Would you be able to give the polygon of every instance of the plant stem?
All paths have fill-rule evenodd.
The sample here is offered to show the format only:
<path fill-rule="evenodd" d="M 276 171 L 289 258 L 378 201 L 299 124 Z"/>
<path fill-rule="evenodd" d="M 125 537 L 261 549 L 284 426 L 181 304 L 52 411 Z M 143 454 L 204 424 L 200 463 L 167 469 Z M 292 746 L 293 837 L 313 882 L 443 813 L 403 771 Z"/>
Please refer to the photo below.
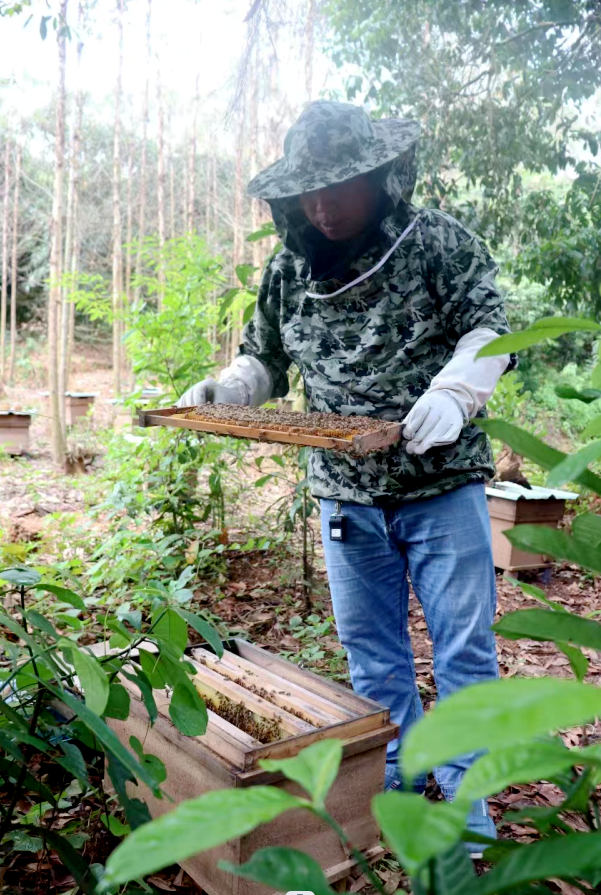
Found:
<path fill-rule="evenodd" d="M 385 895 L 385 891 L 380 880 L 373 871 L 362 852 L 351 843 L 346 834 L 333 817 L 325 809 L 320 809 L 313 806 L 312 810 L 334 830 L 343 845 L 353 856 L 373 887 L 382 895 Z"/>

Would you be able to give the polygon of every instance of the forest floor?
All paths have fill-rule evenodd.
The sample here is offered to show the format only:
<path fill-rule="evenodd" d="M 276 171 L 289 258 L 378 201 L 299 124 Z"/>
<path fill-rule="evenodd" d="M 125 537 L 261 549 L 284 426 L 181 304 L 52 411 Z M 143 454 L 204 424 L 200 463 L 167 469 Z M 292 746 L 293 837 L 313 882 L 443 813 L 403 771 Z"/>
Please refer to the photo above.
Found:
<path fill-rule="evenodd" d="M 345 659 L 335 633 L 320 543 L 316 535 L 312 585 L 307 599 L 303 594 L 299 546 L 294 539 L 271 550 L 229 554 L 217 586 L 214 581 L 201 582 L 194 592 L 198 606 L 216 614 L 231 634 L 243 632 L 253 643 L 281 654 L 317 672 L 344 681 L 348 679 Z M 0 530 L 8 542 L 26 544 L 43 533 L 46 520 L 65 514 L 86 517 L 86 492 L 83 477 L 65 475 L 51 463 L 42 358 L 33 358 L 20 382 L 3 397 L 1 406 L 37 409 L 31 431 L 32 443 L 29 453 L 20 458 L 0 457 Z M 111 402 L 113 383 L 102 352 L 76 352 L 72 391 L 96 393 L 92 430 L 85 431 L 68 446 L 76 453 L 90 452 L 87 480 L 102 463 L 101 444 L 95 433 L 107 427 L 126 424 Z M 555 564 L 544 571 L 521 572 L 522 577 L 543 588 L 548 598 L 581 615 L 598 612 L 601 595 L 601 579 L 596 580 L 569 564 Z M 501 676 L 572 676 L 567 658 L 550 643 L 497 639 Z M 559 802 L 561 791 L 549 782 L 511 787 L 489 801 L 499 836 L 525 842 L 535 837 L 535 830 L 503 820 L 504 813 L 528 806 L 550 806 Z M 421 609 L 413 597 L 410 608 L 410 626 L 420 691 L 426 706 L 436 697 L 431 662 L 431 647 Z M 499 616 L 516 609 L 537 604 L 499 573 L 497 579 Z M 186 894 L 201 891 L 175 866 L 153 876 L 150 881 L 157 890 Z M 388 893 L 407 883 L 396 863 L 389 857 L 376 865 Z M 24 881 L 22 891 L 37 891 L 32 876 L 40 871 L 32 854 L 22 853 L 18 867 Z M 274 493 L 245 490 L 245 510 L 257 519 Z M 601 741 L 601 724 L 570 731 L 565 740 L 571 745 Z M 601 685 L 601 659 L 595 652 L 585 650 L 590 660 L 587 681 Z M 362 876 L 351 880 L 349 892 L 373 893 Z M 551 884 L 557 892 L 571 893 L 579 890 L 560 882 Z M 431 782 L 428 795 L 437 799 L 436 786 Z M 56 891 L 66 889 L 55 875 Z M 238 509 L 237 528 L 245 525 Z"/>

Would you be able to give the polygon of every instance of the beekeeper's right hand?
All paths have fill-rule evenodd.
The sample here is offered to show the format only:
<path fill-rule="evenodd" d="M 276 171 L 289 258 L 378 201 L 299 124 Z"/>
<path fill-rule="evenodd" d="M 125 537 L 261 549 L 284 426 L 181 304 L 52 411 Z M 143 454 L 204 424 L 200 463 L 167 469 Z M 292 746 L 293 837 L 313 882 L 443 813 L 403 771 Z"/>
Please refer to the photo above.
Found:
<path fill-rule="evenodd" d="M 177 401 L 177 407 L 197 406 L 207 403 L 226 403 L 242 405 L 258 406 L 268 400 L 272 392 L 272 378 L 268 369 L 259 359 L 249 355 L 238 355 L 230 366 L 221 371 L 218 381 L 209 376 L 189 388 Z"/>

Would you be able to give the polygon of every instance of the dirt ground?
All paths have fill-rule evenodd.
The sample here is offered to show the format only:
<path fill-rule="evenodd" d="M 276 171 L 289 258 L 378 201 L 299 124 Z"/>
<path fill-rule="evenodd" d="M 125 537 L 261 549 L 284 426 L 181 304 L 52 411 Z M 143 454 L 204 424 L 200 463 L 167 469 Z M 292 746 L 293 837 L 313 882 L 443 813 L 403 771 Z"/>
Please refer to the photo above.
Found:
<path fill-rule="evenodd" d="M 239 630 L 260 646 L 290 656 L 319 672 L 345 680 L 346 667 L 332 623 L 312 638 L 310 625 L 305 624 L 302 637 L 291 621 L 296 616 L 316 615 L 315 627 L 332 616 L 319 540 L 317 536 L 310 608 L 302 595 L 300 561 L 294 549 L 276 557 L 268 552 L 229 553 L 226 570 L 216 590 L 214 582 L 198 587 L 195 598 L 199 605 L 214 611 L 233 634 Z M 67 476 L 50 461 L 47 403 L 43 378 L 43 358 L 35 358 L 29 365 L 26 376 L 0 399 L 0 408 L 35 409 L 29 451 L 22 457 L 0 459 L 0 530 L 11 543 L 26 542 L 39 534 L 51 513 L 85 514 L 84 493 L 80 476 Z M 598 611 L 601 594 L 601 579 L 594 579 L 568 564 L 556 564 L 544 570 L 520 574 L 544 589 L 549 598 L 582 616 Z M 101 352 L 78 350 L 75 359 L 75 374 L 70 386 L 72 391 L 96 393 L 92 426 L 96 431 L 109 426 L 129 424 L 113 401 L 111 377 Z M 568 659 L 551 644 L 530 641 L 497 639 L 501 675 L 571 677 Z M 534 832 L 503 821 L 504 812 L 532 804 L 546 806 L 557 803 L 560 793 L 551 783 L 512 787 L 489 801 L 500 836 L 526 842 Z M 410 624 L 420 689 L 427 705 L 436 697 L 431 667 L 431 647 L 420 608 L 414 598 L 411 603 Z M 498 616 L 515 609 L 537 604 L 498 573 Z M 150 882 L 159 890 L 182 893 L 200 892 L 177 867 L 154 875 Z M 571 744 L 601 741 L 601 725 L 571 731 L 565 738 Z M 404 881 L 394 862 L 384 861 L 378 868 L 391 893 Z M 70 438 L 69 449 L 81 453 L 98 443 L 88 430 Z M 587 681 L 601 685 L 601 663 L 599 655 L 585 650 L 590 660 Z M 254 490 L 249 511 L 259 518 L 262 510 L 261 502 L 273 499 L 274 493 Z M 361 876 L 352 882 L 350 891 L 371 892 Z M 577 890 L 558 882 L 556 891 L 567 893 Z M 91 458 L 89 468 L 101 461 L 101 457 Z M 23 869 L 25 874 L 33 872 L 31 863 Z M 437 797 L 433 786 L 430 795 Z"/>

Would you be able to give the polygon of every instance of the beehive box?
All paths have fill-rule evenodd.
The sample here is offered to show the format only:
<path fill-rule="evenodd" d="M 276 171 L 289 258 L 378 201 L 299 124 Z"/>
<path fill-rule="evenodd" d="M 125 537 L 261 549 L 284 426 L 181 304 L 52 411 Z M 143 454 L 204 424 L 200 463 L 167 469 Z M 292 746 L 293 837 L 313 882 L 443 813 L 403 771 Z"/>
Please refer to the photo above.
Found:
<path fill-rule="evenodd" d="M 377 826 L 369 811 L 372 797 L 383 789 L 387 743 L 398 735 L 398 727 L 390 723 L 388 710 L 338 684 L 322 678 L 245 641 L 232 640 L 222 660 L 203 648 L 192 649 L 190 656 L 198 671 L 197 683 L 200 693 L 215 701 L 220 693 L 234 704 L 240 702 L 269 724 L 279 725 L 280 733 L 272 742 L 261 742 L 210 710 L 207 732 L 201 737 L 182 736 L 168 717 L 168 698 L 156 699 L 159 715 L 153 727 L 149 727 L 147 714 L 131 683 L 131 711 L 127 721 L 110 720 L 110 724 L 125 744 L 133 734 L 143 742 L 145 751 L 158 756 L 165 764 L 168 776 L 163 788 L 171 799 L 157 799 L 147 792 L 144 796 L 153 817 L 173 809 L 173 804 L 219 788 L 242 788 L 258 784 L 272 784 L 296 795 L 307 796 L 301 788 L 278 773 L 264 771 L 258 764 L 260 758 L 293 757 L 304 747 L 323 738 L 339 738 L 343 743 L 343 758 L 339 774 L 327 799 L 327 808 L 344 829 L 350 841 L 371 861 L 382 854 Z M 220 858 L 243 864 L 257 849 L 269 846 L 288 846 L 307 852 L 319 862 L 332 885 L 346 878 L 357 863 L 328 826 L 307 811 L 293 810 L 241 837 L 182 862 L 183 868 L 208 895 L 263 895 L 274 890 L 226 873 L 216 866 Z"/>
<path fill-rule="evenodd" d="M 364 454 L 384 449 L 397 442 L 401 436 L 401 423 L 360 416 L 344 416 L 326 413 L 307 413 L 225 404 L 208 404 L 198 407 L 170 408 L 138 412 L 140 426 L 163 425 L 256 440 L 319 447 L 358 454 Z"/>
<path fill-rule="evenodd" d="M 486 488 L 487 501 L 492 533 L 493 559 L 495 567 L 508 571 L 538 568 L 548 565 L 549 561 L 545 556 L 527 552 L 511 544 L 504 533 L 515 525 L 526 524 L 544 525 L 556 528 L 564 514 L 566 501 L 578 497 L 577 493 L 534 486 L 528 489 L 510 482 L 502 482 Z"/>
<path fill-rule="evenodd" d="M 6 411 L 0 411 L 0 444 L 9 454 L 18 454 L 29 449 L 29 432 L 32 416 L 29 412 L 8 410 Z"/>
<path fill-rule="evenodd" d="M 85 393 L 65 392 L 66 410 L 66 420 L 68 425 L 73 425 L 79 419 L 86 416 L 94 404 L 95 398 L 95 394 L 89 393 Z"/>

